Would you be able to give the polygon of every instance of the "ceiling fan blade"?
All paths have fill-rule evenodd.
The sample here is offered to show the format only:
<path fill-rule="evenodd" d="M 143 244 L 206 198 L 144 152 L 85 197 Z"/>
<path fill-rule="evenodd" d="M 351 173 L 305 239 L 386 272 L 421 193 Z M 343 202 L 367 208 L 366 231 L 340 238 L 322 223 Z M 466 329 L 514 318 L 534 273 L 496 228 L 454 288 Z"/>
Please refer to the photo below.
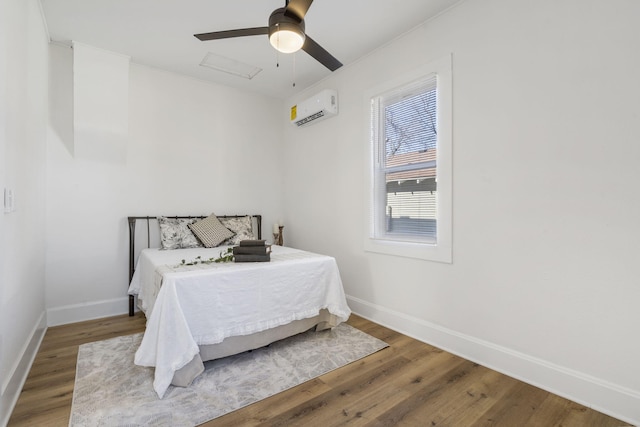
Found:
<path fill-rule="evenodd" d="M 303 20 L 307 12 L 313 1 L 314 0 L 290 0 L 286 6 L 285 11 L 285 15 L 291 17 L 296 18 L 300 20 Z"/>
<path fill-rule="evenodd" d="M 339 61 L 307 35 L 305 35 L 305 41 L 302 49 L 326 67 L 332 71 L 334 71 L 344 65 Z"/>
<path fill-rule="evenodd" d="M 197 34 L 193 35 L 197 38 L 202 41 L 221 39 L 238 37 L 260 35 L 268 35 L 269 27 L 257 27 L 255 28 L 250 28 L 231 30 L 214 32 Z"/>

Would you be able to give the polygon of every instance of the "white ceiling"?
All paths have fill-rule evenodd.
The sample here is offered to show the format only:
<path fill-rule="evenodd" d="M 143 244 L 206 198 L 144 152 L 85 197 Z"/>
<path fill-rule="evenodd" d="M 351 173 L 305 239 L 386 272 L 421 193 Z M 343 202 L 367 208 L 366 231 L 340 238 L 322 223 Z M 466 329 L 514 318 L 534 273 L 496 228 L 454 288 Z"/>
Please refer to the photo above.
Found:
<path fill-rule="evenodd" d="M 192 34 L 241 28 L 266 26 L 270 13 L 286 3 L 282 0 L 41 0 L 51 40 L 67 44 L 74 41 L 130 56 L 132 61 L 204 80 L 244 89 L 279 98 L 287 98 L 328 76 L 331 72 L 303 51 L 293 54 L 279 54 L 270 46 L 267 35 L 201 42 Z M 461 0 L 404 0 L 400 3 L 389 0 L 315 0 L 305 17 L 306 33 L 346 66 L 453 5 Z M 251 80 L 198 65 L 209 52 L 264 69 Z"/>

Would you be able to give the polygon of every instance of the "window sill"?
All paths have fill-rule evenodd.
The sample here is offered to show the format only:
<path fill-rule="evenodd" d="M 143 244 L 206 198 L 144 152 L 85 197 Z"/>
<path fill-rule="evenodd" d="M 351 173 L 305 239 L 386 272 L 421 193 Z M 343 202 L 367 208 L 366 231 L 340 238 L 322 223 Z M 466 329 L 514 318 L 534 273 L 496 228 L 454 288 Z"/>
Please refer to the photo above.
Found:
<path fill-rule="evenodd" d="M 414 242 L 405 242 L 389 240 L 383 240 L 369 238 L 365 240 L 365 251 L 410 258 L 446 263 L 452 263 L 452 251 L 450 246 L 446 246 L 442 244 L 418 243 Z"/>

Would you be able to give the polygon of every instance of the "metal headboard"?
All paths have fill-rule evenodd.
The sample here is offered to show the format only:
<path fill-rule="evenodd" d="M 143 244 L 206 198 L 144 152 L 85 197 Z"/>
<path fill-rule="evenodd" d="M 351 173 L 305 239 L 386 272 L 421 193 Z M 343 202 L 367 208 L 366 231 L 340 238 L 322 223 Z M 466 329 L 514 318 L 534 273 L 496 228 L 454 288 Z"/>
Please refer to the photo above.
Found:
<path fill-rule="evenodd" d="M 146 222 L 147 234 L 147 248 L 151 247 L 151 235 L 150 224 L 151 220 L 157 220 L 158 216 L 128 216 L 129 240 L 129 283 L 131 282 L 135 269 L 135 260 L 136 224 L 138 220 L 143 220 Z M 256 220 L 257 228 L 257 235 L 258 239 L 262 239 L 262 216 L 258 214 L 252 215 L 218 215 L 218 218 L 239 218 L 249 216 Z M 200 216 L 166 216 L 167 218 L 182 219 L 200 219 L 205 218 L 209 215 L 202 215 Z M 133 295 L 129 295 L 129 316 L 134 316 L 134 309 L 135 299 Z"/>

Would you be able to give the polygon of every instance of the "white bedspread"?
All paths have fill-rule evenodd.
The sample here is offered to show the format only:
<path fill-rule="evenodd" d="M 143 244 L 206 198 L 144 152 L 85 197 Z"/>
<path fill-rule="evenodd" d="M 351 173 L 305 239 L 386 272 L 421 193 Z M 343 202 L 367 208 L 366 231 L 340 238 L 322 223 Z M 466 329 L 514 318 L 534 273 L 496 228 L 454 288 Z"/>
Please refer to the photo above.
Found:
<path fill-rule="evenodd" d="M 193 249 L 166 251 L 147 249 L 140 256 L 129 293 L 138 294 L 148 319 L 145 335 L 135 357 L 135 364 L 155 367 L 154 389 L 161 398 L 172 381 L 174 373 L 188 363 L 199 351 L 198 345 L 216 344 L 231 336 L 251 334 L 317 315 L 325 307 L 341 321 L 346 321 L 351 312 L 347 304 L 335 258 L 273 245 L 270 263 L 228 263 L 201 265 L 190 267 L 176 267 L 182 259 L 190 261 L 199 255 L 204 259 L 218 256 L 221 249 Z"/>

